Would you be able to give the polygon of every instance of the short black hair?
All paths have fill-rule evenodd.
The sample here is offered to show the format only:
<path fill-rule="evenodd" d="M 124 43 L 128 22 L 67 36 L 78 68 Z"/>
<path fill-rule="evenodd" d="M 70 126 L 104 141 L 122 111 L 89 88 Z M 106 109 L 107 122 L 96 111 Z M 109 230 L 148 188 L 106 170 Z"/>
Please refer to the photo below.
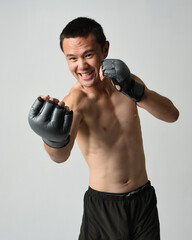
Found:
<path fill-rule="evenodd" d="M 103 48 L 105 44 L 106 40 L 105 34 L 104 34 L 102 26 L 97 22 L 94 20 L 90 18 L 84 17 L 79 17 L 75 19 L 68 23 L 61 33 L 60 36 L 60 45 L 62 52 L 63 50 L 63 46 L 62 46 L 64 38 L 86 37 L 90 34 L 93 34 L 95 37 L 96 41 L 100 44 L 101 48 Z"/>

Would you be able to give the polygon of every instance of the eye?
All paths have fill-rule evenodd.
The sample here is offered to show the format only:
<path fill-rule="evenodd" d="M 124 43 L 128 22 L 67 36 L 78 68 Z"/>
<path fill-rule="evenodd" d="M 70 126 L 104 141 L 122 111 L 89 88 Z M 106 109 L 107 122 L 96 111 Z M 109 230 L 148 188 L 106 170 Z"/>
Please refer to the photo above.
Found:
<path fill-rule="evenodd" d="M 87 58 L 91 58 L 93 55 L 93 53 L 88 53 L 90 54 L 86 54 L 85 57 Z"/>
<path fill-rule="evenodd" d="M 76 61 L 76 57 L 71 57 L 67 59 L 70 59 L 68 60 L 73 62 Z"/>

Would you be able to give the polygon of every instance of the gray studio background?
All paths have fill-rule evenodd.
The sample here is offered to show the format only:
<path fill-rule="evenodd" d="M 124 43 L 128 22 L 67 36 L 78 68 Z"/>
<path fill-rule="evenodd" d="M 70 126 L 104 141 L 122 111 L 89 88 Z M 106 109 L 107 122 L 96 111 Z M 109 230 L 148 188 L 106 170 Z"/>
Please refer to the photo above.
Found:
<path fill-rule="evenodd" d="M 161 226 L 161 235 L 163 240 L 173 240 L 190 239 L 192 234 L 191 225 L 192 208 L 191 203 L 192 190 L 191 186 L 192 174 L 191 119 L 192 63 L 192 4 L 190 0 L 100 0 L 95 1 L 89 0 L 74 1 L 56 0 L 0 0 L 0 94 L 1 99 L 0 110 L 0 209 L 0 240 L 76 240 L 78 236 L 81 222 L 83 207 L 83 197 L 88 185 L 88 168 L 76 144 L 70 158 L 66 163 L 57 164 L 50 160 L 43 147 L 42 141 L 29 127 L 27 120 L 28 111 L 36 97 L 40 94 L 49 94 L 60 99 L 64 97 L 75 82 L 68 69 L 65 58 L 59 47 L 59 35 L 65 25 L 71 20 L 79 16 L 87 16 L 95 19 L 103 26 L 107 39 L 111 42 L 109 57 L 122 59 L 127 63 L 132 72 L 141 77 L 148 87 L 170 98 L 180 111 L 180 118 L 175 124 L 166 123 L 156 119 L 142 109 L 139 110 L 141 119 L 147 167 L 149 178 L 156 189 Z"/>

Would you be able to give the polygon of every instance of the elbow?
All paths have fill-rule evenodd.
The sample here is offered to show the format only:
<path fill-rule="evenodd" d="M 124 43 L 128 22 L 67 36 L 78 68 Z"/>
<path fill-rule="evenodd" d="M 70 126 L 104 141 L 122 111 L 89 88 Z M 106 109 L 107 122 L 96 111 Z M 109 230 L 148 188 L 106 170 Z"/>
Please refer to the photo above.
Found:
<path fill-rule="evenodd" d="M 63 163 L 67 161 L 69 159 L 67 158 L 57 158 L 50 156 L 51 160 L 54 161 L 54 162 L 60 164 L 58 163 Z"/>
<path fill-rule="evenodd" d="M 175 121 L 177 121 L 179 117 L 180 114 L 178 110 L 176 109 L 175 117 Z"/>
<path fill-rule="evenodd" d="M 50 155 L 51 160 L 55 162 L 56 163 L 62 163 L 66 162 L 69 158 L 70 157 L 70 153 L 66 154 L 62 156 Z"/>
<path fill-rule="evenodd" d="M 53 161 L 57 163 L 62 163 L 66 161 L 67 161 L 70 156 L 71 151 L 66 147 L 61 148 L 59 149 L 55 149 L 50 147 L 45 144 L 44 147 L 45 145 L 45 149 L 47 152 L 52 161 Z"/>
<path fill-rule="evenodd" d="M 172 112 L 170 119 L 171 124 L 172 123 L 177 121 L 179 117 L 180 113 L 179 113 L 178 109 L 175 108 Z"/>

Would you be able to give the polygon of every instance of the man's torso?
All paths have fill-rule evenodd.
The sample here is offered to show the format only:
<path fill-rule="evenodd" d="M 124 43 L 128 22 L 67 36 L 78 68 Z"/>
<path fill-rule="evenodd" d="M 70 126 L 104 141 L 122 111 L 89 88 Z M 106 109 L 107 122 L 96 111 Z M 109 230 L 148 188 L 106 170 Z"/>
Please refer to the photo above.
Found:
<path fill-rule="evenodd" d="M 96 94 L 84 92 L 80 85 L 76 84 L 72 89 L 72 92 L 82 92 L 80 103 L 77 109 L 82 113 L 82 119 L 80 123 L 76 140 L 85 159 L 89 167 L 90 173 L 90 179 L 89 184 L 93 189 L 106 192 L 115 192 L 119 193 L 131 191 L 146 183 L 148 179 L 145 168 L 145 161 L 140 124 L 137 108 L 135 103 L 126 96 L 113 89 L 113 86 L 109 87 L 109 91 L 103 92 L 100 95 Z M 71 94 L 75 99 L 75 93 Z"/>

